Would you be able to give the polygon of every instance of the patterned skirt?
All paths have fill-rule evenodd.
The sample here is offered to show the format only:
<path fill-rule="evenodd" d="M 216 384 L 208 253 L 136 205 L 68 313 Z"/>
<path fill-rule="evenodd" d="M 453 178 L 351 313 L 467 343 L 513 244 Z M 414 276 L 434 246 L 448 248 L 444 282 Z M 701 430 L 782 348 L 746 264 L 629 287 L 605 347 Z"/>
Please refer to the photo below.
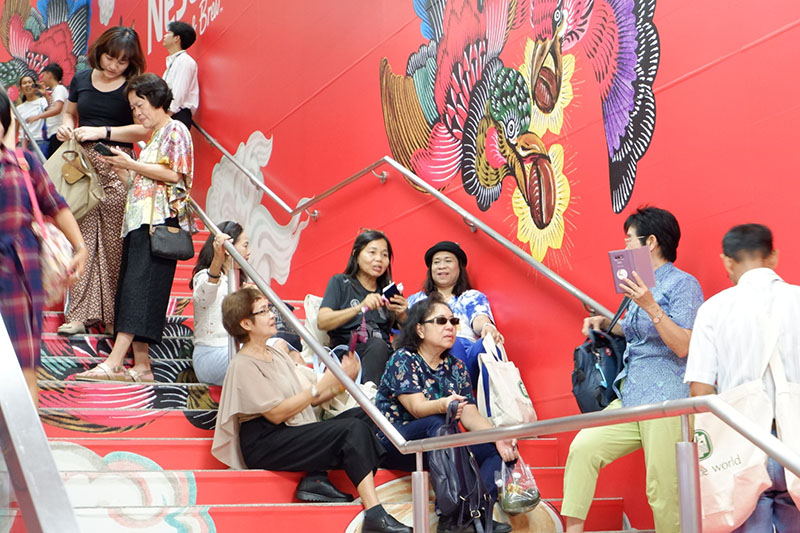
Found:
<path fill-rule="evenodd" d="M 66 321 L 88 323 L 99 321 L 108 324 L 113 324 L 115 320 L 114 307 L 121 262 L 123 243 L 121 233 L 127 193 L 127 189 L 115 171 L 92 148 L 96 142 L 83 142 L 81 145 L 97 172 L 105 193 L 105 198 L 78 223 L 80 227 L 88 253 L 85 272 L 69 293 L 69 305 L 66 315 Z M 132 156 L 133 152 L 131 148 L 118 147 Z"/>

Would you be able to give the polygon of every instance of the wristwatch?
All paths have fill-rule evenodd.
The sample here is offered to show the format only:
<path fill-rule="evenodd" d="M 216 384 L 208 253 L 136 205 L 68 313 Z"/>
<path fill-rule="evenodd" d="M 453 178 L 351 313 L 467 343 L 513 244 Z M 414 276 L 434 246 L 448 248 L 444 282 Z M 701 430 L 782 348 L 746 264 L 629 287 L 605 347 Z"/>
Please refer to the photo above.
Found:
<path fill-rule="evenodd" d="M 107 125 L 105 126 L 106 132 L 106 136 L 105 138 L 108 142 L 111 138 L 111 127 Z"/>
<path fill-rule="evenodd" d="M 311 394 L 313 398 L 319 398 L 320 394 L 316 386 L 317 385 L 312 385 L 310 391 Z"/>
<path fill-rule="evenodd" d="M 653 324 L 659 324 L 662 319 L 664 315 L 663 309 L 659 309 L 659 310 L 658 314 L 651 319 Z"/>

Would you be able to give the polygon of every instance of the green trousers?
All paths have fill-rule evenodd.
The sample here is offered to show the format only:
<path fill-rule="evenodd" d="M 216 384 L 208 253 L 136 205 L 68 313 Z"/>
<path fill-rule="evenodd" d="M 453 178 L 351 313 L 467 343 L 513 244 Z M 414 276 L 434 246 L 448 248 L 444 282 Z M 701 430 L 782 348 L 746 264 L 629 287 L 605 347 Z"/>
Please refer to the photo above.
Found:
<path fill-rule="evenodd" d="M 681 440 L 681 429 L 680 416 L 583 429 L 579 432 L 571 444 L 564 477 L 564 494 L 561 515 L 582 519 L 586 518 L 593 498 L 600 468 L 638 449 L 643 447 L 646 470 L 646 492 L 653 514 L 657 533 L 680 532 L 675 443 Z M 605 410 L 621 408 L 621 401 L 617 398 Z"/>

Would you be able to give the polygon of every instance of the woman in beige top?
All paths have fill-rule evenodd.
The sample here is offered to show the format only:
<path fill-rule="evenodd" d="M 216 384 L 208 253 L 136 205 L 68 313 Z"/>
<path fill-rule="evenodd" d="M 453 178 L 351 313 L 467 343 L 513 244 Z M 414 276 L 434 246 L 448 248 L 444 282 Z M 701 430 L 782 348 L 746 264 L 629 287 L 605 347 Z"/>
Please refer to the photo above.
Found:
<path fill-rule="evenodd" d="M 332 373 L 326 371 L 315 385 L 301 383 L 295 372 L 295 363 L 287 353 L 266 345 L 267 340 L 277 332 L 269 303 L 257 289 L 245 288 L 225 297 L 222 304 L 223 324 L 226 330 L 244 345 L 230 363 L 223 385 L 212 448 L 213 455 L 232 468 L 249 468 L 282 471 L 312 471 L 343 469 L 356 487 L 365 510 L 362 532 L 411 533 L 412 529 L 400 523 L 385 511 L 379 501 L 375 490 L 373 473 L 386 451 L 376 437 L 374 427 L 361 409 L 353 409 L 329 420 L 318 422 L 311 407 L 330 399 L 344 389 Z M 351 378 L 357 376 L 359 365 L 352 353 L 342 358 L 342 366 Z"/>

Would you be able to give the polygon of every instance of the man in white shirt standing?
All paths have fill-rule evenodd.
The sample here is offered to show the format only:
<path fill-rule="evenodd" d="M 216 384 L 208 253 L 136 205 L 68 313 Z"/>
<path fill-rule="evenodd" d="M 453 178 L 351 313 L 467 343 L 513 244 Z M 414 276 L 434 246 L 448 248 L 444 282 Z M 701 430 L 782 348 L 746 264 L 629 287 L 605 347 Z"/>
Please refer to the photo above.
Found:
<path fill-rule="evenodd" d="M 43 67 L 41 74 L 41 80 L 47 92 L 46 97 L 48 102 L 48 106 L 44 112 L 30 119 L 36 120 L 45 119 L 45 124 L 49 142 L 47 156 L 52 155 L 59 147 L 63 143 L 56 138 L 56 132 L 62 123 L 65 104 L 68 98 L 68 89 L 61 83 L 63 76 L 63 70 L 56 62 Z"/>
<path fill-rule="evenodd" d="M 768 227 L 758 224 L 746 224 L 733 227 L 724 235 L 722 259 L 724 266 L 735 286 L 727 289 L 709 299 L 699 309 L 690 343 L 688 360 L 684 380 L 690 383 L 690 394 L 695 396 L 722 392 L 761 377 L 761 358 L 768 340 L 763 334 L 762 321 L 769 320 L 778 327 L 778 349 L 787 379 L 790 383 L 800 383 L 800 294 L 800 287 L 786 283 L 773 271 L 777 264 L 778 252 L 773 247 L 772 234 Z M 779 532 L 800 532 L 800 514 L 787 490 L 784 468 L 770 457 L 767 468 L 773 483 L 760 497 L 754 512 L 736 532 L 761 533 L 773 530 L 773 524 Z M 765 387 L 773 402 L 773 434 L 775 434 L 774 409 L 775 386 L 769 369 L 764 376 Z M 796 421 L 800 424 L 800 412 Z"/>
<path fill-rule="evenodd" d="M 192 26 L 184 22 L 173 21 L 168 24 L 168 30 L 163 39 L 163 44 L 169 53 L 166 59 L 166 70 L 162 76 L 172 91 L 173 99 L 169 111 L 173 118 L 185 124 L 187 128 L 191 128 L 192 116 L 196 111 L 199 105 L 199 90 L 197 76 L 197 63 L 186 51 L 196 41 L 196 34 Z"/>

